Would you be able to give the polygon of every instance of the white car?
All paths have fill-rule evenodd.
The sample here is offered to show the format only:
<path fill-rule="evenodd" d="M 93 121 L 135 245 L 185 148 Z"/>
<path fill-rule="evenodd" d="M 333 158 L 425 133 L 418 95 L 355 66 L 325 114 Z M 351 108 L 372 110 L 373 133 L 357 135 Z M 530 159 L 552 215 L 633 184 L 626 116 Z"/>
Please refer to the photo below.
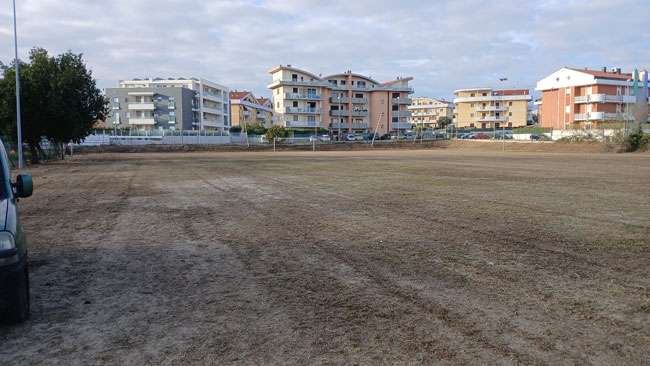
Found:
<path fill-rule="evenodd" d="M 268 140 L 266 136 L 264 135 L 263 134 L 260 138 L 260 142 L 263 143 L 268 143 Z"/>
<path fill-rule="evenodd" d="M 322 135 L 320 138 L 320 140 L 324 142 L 328 142 L 332 140 L 331 139 L 329 135 Z"/>
<path fill-rule="evenodd" d="M 355 141 L 356 139 L 356 137 L 355 136 L 350 134 L 351 135 L 347 135 L 343 138 L 347 141 Z"/>

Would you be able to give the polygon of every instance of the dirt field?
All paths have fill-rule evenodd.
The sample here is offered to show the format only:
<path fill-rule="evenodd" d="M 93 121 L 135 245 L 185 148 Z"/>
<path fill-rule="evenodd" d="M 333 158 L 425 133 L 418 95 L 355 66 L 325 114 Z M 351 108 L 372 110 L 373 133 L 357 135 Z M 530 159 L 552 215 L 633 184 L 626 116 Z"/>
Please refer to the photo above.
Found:
<path fill-rule="evenodd" d="M 569 365 L 580 364 L 638 365 L 650 363 L 650 154 L 579 154 L 436 150 L 418 151 L 385 150 L 348 152 L 92 154 L 29 169 L 35 179 L 35 196 L 19 202 L 30 245 L 33 316 L 24 326 L 0 327 L 0 364 L 39 364 L 407 364 L 490 365 L 531 364 Z"/>

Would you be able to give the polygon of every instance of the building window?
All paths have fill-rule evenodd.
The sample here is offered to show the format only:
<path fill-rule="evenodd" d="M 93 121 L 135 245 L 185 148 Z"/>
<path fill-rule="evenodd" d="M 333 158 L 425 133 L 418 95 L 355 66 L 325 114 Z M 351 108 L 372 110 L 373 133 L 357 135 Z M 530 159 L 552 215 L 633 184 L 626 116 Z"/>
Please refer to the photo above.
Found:
<path fill-rule="evenodd" d="M 346 81 L 345 80 L 341 80 L 340 83 L 340 85 L 346 85 Z"/>
<path fill-rule="evenodd" d="M 474 103 L 472 103 L 471 102 L 470 107 L 474 107 Z"/>
<path fill-rule="evenodd" d="M 127 97 L 125 97 L 125 103 L 128 103 L 129 102 L 129 98 Z"/>
<path fill-rule="evenodd" d="M 294 93 L 298 93 L 298 88 L 293 88 L 292 92 Z"/>
<path fill-rule="evenodd" d="M 487 93 L 482 93 L 482 96 L 487 96 Z"/>
<path fill-rule="evenodd" d="M 475 95 L 475 93 L 471 93 L 470 96 L 470 97 L 474 97 Z"/>
<path fill-rule="evenodd" d="M 337 80 L 329 80 L 329 83 L 333 85 L 337 85 Z"/>
<path fill-rule="evenodd" d="M 280 108 L 280 103 L 278 102 L 280 101 L 276 102 L 276 107 L 279 108 Z"/>
<path fill-rule="evenodd" d="M 364 87 L 366 86 L 366 82 L 364 81 L 358 81 L 357 84 L 358 87 Z"/>
<path fill-rule="evenodd" d="M 130 112 L 126 112 L 125 114 L 125 118 L 130 118 Z"/>
<path fill-rule="evenodd" d="M 276 89 L 276 94 L 279 95 L 280 89 L 278 89 L 280 88 Z"/>
<path fill-rule="evenodd" d="M 173 111 L 169 111 L 169 116 L 172 117 L 170 116 L 175 116 L 175 112 Z"/>
<path fill-rule="evenodd" d="M 308 116 L 308 122 L 315 122 L 315 116 Z"/>
<path fill-rule="evenodd" d="M 474 123 L 470 123 L 470 127 L 473 128 L 475 127 Z"/>
<path fill-rule="evenodd" d="M 293 101 L 292 107 L 293 106 L 294 108 L 298 107 L 298 102 L 297 101 Z"/>
<path fill-rule="evenodd" d="M 114 122 L 119 123 L 120 123 L 120 117 L 119 112 L 115 112 L 114 115 Z"/>
<path fill-rule="evenodd" d="M 569 88 L 565 88 L 565 95 L 571 95 L 571 89 Z"/>
<path fill-rule="evenodd" d="M 119 98 L 117 97 L 115 97 L 114 100 L 115 103 L 119 103 Z"/>
<path fill-rule="evenodd" d="M 513 105 L 511 100 L 509 103 L 509 106 L 512 106 Z"/>
<path fill-rule="evenodd" d="M 471 113 L 470 116 L 471 117 L 473 118 L 474 117 L 474 113 Z"/>
<path fill-rule="evenodd" d="M 398 107 L 399 109 L 398 105 L 393 105 L 392 107 L 392 111 L 398 111 Z"/>
<path fill-rule="evenodd" d="M 512 116 L 512 112 L 509 112 L 509 116 Z"/>
<path fill-rule="evenodd" d="M 293 121 L 297 121 L 296 122 L 298 121 L 298 116 L 296 115 L 293 116 Z"/>

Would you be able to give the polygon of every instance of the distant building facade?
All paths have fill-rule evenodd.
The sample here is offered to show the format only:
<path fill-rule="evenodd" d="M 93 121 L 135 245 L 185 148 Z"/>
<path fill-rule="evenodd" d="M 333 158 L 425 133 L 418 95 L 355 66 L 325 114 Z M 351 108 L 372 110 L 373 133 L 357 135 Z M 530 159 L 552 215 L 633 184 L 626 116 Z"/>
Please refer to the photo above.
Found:
<path fill-rule="evenodd" d="M 266 98 L 256 98 L 251 92 L 245 91 L 235 91 L 229 93 L 231 121 L 233 126 L 242 126 L 245 124 L 252 124 L 259 123 L 267 128 L 271 126 L 273 121 L 273 110 L 271 101 Z"/>
<path fill-rule="evenodd" d="M 493 90 L 490 88 L 476 88 L 472 89 L 463 89 L 454 91 L 454 124 L 460 128 L 468 128 L 466 127 L 488 129 L 505 127 L 509 128 L 524 127 L 531 118 L 528 112 L 528 102 L 532 100 L 529 90 L 524 89 L 502 90 Z"/>
<path fill-rule="evenodd" d="M 427 127 L 437 127 L 438 119 L 442 117 L 448 117 L 450 120 L 453 119 L 453 114 L 454 104 L 448 101 L 428 98 L 420 97 L 412 98 L 412 104 L 407 108 L 411 113 L 408 121 L 412 124 L 420 125 L 423 124 Z"/>
<path fill-rule="evenodd" d="M 398 77 L 390 82 L 380 83 L 371 78 L 348 71 L 323 77 L 293 67 L 280 65 L 270 70 L 272 81 L 268 86 L 273 95 L 274 123 L 290 128 L 305 129 L 324 128 L 334 135 L 357 132 L 376 132 L 381 134 L 399 131 L 406 132 L 412 125 L 407 121 L 411 113 L 406 109 L 411 103 L 409 96 L 413 91 L 409 84 L 413 77 Z"/>
<path fill-rule="evenodd" d="M 106 121 L 107 127 L 128 127 L 147 130 L 158 129 L 211 130 L 226 130 L 230 128 L 230 114 L 228 98 L 228 87 L 204 79 L 194 78 L 164 79 L 156 78 L 154 79 L 136 79 L 118 82 L 118 88 L 107 88 L 105 92 L 111 104 L 111 112 Z"/>
<path fill-rule="evenodd" d="M 634 76 L 630 73 L 622 73 L 620 68 L 615 68 L 610 71 L 604 68 L 599 71 L 595 70 L 567 68 L 563 68 L 538 81 L 535 90 L 543 92 L 541 100 L 535 103 L 538 107 L 538 119 L 542 127 L 549 127 L 555 130 L 586 129 L 596 128 L 600 125 L 636 120 L 633 108 L 638 99 L 634 95 Z M 637 83 L 638 87 L 639 102 L 645 104 L 647 110 L 648 98 L 648 89 L 643 90 L 643 79 L 647 80 L 647 72 L 642 72 Z M 638 117 L 647 120 L 647 115 Z"/>

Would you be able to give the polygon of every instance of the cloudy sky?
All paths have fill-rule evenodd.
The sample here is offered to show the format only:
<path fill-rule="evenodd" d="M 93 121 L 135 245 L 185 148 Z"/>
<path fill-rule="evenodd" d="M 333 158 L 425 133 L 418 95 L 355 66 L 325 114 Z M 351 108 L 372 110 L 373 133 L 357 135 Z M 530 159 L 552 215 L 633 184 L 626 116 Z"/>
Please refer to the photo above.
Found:
<path fill-rule="evenodd" d="M 597 68 L 619 66 L 625 71 L 650 66 L 650 34 L 647 21 L 647 0 L 536 1 L 514 0 L 389 1 L 383 0 L 249 0 L 196 0 L 141 1 L 137 0 L 17 0 L 19 58 L 26 58 L 31 47 L 40 46 L 55 54 L 69 50 L 83 54 L 101 88 L 114 87 L 119 79 L 151 77 L 201 77 L 227 85 L 233 90 L 251 90 L 258 97 L 271 95 L 266 86 L 270 81 L 268 70 L 281 63 L 326 75 L 351 70 L 383 82 L 398 76 L 414 76 L 415 96 L 451 98 L 455 89 L 482 86 L 501 88 L 533 88 L 537 80 L 564 66 Z M 0 12 L 0 62 L 10 63 L 14 56 L 11 0 L 4 0 Z"/>

